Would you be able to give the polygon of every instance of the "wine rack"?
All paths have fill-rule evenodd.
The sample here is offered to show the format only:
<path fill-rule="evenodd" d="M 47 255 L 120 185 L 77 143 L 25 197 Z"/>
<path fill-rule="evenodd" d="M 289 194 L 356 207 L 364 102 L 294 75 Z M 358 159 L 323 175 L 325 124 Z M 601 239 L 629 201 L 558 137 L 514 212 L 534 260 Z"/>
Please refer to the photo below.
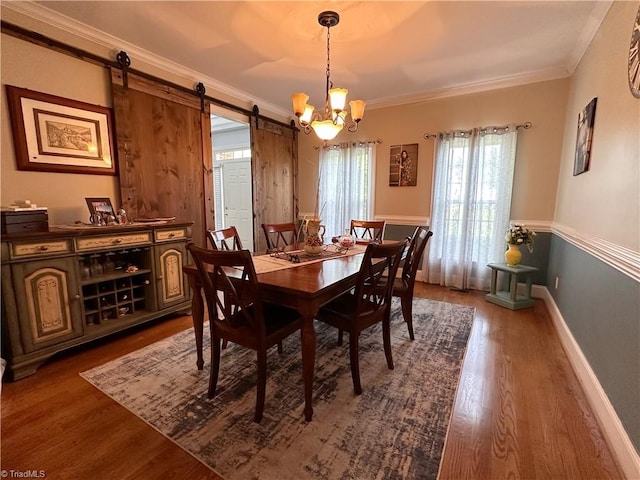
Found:
<path fill-rule="evenodd" d="M 87 255 L 79 258 L 82 279 L 83 317 L 86 326 L 98 325 L 122 318 L 130 319 L 153 310 L 149 300 L 153 297 L 152 292 L 151 247 L 143 247 L 110 251 L 100 254 Z"/>

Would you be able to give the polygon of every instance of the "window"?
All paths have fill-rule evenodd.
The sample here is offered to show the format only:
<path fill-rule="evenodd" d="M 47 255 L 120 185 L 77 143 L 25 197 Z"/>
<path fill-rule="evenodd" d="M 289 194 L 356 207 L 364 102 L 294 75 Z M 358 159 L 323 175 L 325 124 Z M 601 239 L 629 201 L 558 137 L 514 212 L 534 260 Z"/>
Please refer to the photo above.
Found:
<path fill-rule="evenodd" d="M 459 288 L 489 289 L 490 273 L 487 263 L 502 261 L 505 244 L 503 238 L 509 224 L 510 209 L 517 135 L 517 129 L 513 126 L 508 128 L 475 130 L 468 132 L 455 131 L 438 137 L 436 148 L 436 166 L 432 212 L 432 229 L 434 233 L 429 250 L 427 276 L 429 282 Z"/>
<path fill-rule="evenodd" d="M 321 149 L 319 160 L 319 192 L 317 201 L 316 210 L 326 228 L 327 234 L 331 236 L 340 235 L 350 224 L 351 219 L 371 219 L 373 214 L 373 170 L 375 163 L 375 145 L 373 142 L 345 143 Z"/>

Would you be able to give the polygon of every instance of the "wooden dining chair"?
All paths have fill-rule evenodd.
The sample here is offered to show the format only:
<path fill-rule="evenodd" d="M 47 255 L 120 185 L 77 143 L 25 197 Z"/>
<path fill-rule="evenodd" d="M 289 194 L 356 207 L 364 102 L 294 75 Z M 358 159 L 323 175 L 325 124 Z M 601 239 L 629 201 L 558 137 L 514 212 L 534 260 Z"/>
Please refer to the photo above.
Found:
<path fill-rule="evenodd" d="M 266 237 L 267 249 L 273 250 L 281 249 L 286 246 L 291 245 L 297 246 L 299 232 L 295 223 L 281 223 L 277 224 L 261 224 Z"/>
<path fill-rule="evenodd" d="M 359 395 L 362 391 L 360 379 L 359 364 L 359 338 L 360 332 L 380 322 L 382 323 L 383 345 L 388 368 L 394 369 L 390 339 L 390 305 L 393 283 L 390 279 L 394 279 L 405 246 L 404 242 L 383 245 L 377 244 L 368 244 L 357 278 L 355 288 L 335 299 L 320 309 L 317 315 L 317 319 L 334 327 L 340 331 L 338 344 L 341 344 L 341 335 L 343 331 L 349 333 L 349 341 L 350 363 L 354 392 Z"/>
<path fill-rule="evenodd" d="M 416 228 L 411 238 L 405 257 L 400 278 L 394 278 L 392 295 L 400 298 L 403 317 L 408 329 L 410 339 L 414 341 L 414 333 L 412 319 L 412 307 L 414 287 L 417 271 L 420 265 L 420 260 L 427 244 L 433 232 L 422 226 Z"/>
<path fill-rule="evenodd" d="M 296 310 L 261 301 L 260 290 L 251 254 L 248 250 L 230 251 L 204 249 L 189 243 L 188 248 L 196 264 L 207 304 L 211 342 L 211 362 L 208 395 L 210 399 L 215 396 L 220 366 L 221 340 L 225 339 L 257 352 L 257 391 L 254 421 L 259 423 L 263 417 L 266 391 L 267 359 L 267 350 L 302 328 L 304 320 Z"/>
<path fill-rule="evenodd" d="M 376 221 L 354 220 L 352 218 L 350 225 L 350 233 L 357 239 L 373 240 L 377 242 L 382 242 L 384 233 L 385 221 Z"/>
<path fill-rule="evenodd" d="M 207 235 L 213 249 L 222 250 L 242 250 L 243 248 L 240 237 L 234 225 L 226 228 L 215 230 L 207 230 Z"/>
<path fill-rule="evenodd" d="M 241 250 L 243 249 L 241 240 L 235 226 L 231 226 L 226 228 L 215 230 L 207 230 L 207 236 L 211 245 L 214 250 Z M 228 345 L 227 339 L 224 339 L 222 343 L 222 348 L 225 349 Z M 279 351 L 281 354 L 282 348 L 281 343 L 279 346 Z"/>

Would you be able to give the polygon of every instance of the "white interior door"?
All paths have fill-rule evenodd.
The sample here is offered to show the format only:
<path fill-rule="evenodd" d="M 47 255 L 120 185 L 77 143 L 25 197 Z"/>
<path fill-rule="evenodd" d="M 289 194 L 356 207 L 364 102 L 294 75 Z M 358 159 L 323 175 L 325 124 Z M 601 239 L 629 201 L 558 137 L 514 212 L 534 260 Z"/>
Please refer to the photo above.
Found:
<path fill-rule="evenodd" d="M 223 190 L 224 204 L 224 221 L 225 227 L 231 226 L 235 226 L 240 236 L 244 248 L 253 250 L 253 226 L 252 193 L 251 160 L 248 160 L 224 162 L 222 169 L 222 177 L 224 186 Z"/>
<path fill-rule="evenodd" d="M 242 115 L 212 106 L 212 113 L 211 117 L 214 176 L 215 210 L 215 223 L 217 229 L 234 225 L 239 233 L 244 249 L 254 250 L 253 214 L 250 133 L 248 119 Z"/>

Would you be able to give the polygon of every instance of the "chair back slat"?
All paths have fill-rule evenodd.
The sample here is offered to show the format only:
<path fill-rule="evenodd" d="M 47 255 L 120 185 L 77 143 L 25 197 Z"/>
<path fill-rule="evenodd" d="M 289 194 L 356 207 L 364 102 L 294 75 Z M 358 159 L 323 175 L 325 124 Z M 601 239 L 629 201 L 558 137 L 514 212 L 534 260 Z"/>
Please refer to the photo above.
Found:
<path fill-rule="evenodd" d="M 389 306 L 393 288 L 393 280 L 397 271 L 405 245 L 404 243 L 388 244 L 389 245 L 368 244 L 357 279 L 354 294 L 357 302 L 356 309 L 356 315 L 362 315 L 368 313 L 374 313 Z"/>
<path fill-rule="evenodd" d="M 258 338 L 265 336 L 265 324 L 263 318 L 263 306 L 260 298 L 256 272 L 251 254 L 248 250 L 231 251 L 227 250 L 206 250 L 191 244 L 188 247 L 196 263 L 209 312 L 217 312 L 210 316 L 212 323 L 211 328 L 218 328 L 227 332 L 232 329 L 250 328 Z"/>
<path fill-rule="evenodd" d="M 422 256 L 429 239 L 434 233 L 421 225 L 415 230 L 408 247 L 404 264 L 402 270 L 402 279 L 405 284 L 407 284 L 414 282 L 420 264 L 420 260 Z"/>
<path fill-rule="evenodd" d="M 287 246 L 292 245 L 297 246 L 299 232 L 295 223 L 282 223 L 278 224 L 261 224 L 265 235 L 268 250 L 280 250 Z"/>
<path fill-rule="evenodd" d="M 217 230 L 208 230 L 207 233 L 212 248 L 216 250 L 241 250 L 243 249 L 241 240 L 235 226 L 232 226 Z"/>
<path fill-rule="evenodd" d="M 350 227 L 350 231 L 351 235 L 358 239 L 364 239 L 373 240 L 382 243 L 386 221 L 373 221 L 355 220 L 351 220 Z"/>

